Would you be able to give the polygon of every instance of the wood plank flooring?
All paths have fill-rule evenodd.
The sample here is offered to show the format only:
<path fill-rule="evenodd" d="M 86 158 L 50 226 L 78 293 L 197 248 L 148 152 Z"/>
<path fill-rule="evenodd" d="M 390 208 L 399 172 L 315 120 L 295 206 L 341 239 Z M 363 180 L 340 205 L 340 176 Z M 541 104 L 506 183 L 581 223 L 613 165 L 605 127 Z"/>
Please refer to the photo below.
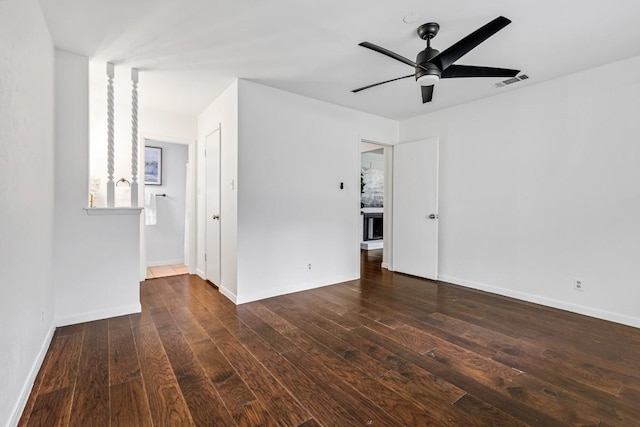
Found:
<path fill-rule="evenodd" d="M 432 282 L 380 269 L 381 250 L 362 252 L 362 279 L 346 283 L 236 306 L 199 278 L 187 275 L 148 280 L 141 284 L 142 313 L 57 329 L 19 425 L 23 426 L 413 426 L 640 426 L 640 330 L 439 282 Z"/>

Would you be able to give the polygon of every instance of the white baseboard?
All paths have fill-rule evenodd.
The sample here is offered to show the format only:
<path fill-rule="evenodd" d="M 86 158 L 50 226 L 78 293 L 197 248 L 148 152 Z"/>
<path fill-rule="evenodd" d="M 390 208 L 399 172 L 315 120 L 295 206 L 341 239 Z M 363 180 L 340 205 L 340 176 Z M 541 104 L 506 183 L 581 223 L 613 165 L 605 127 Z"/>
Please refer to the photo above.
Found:
<path fill-rule="evenodd" d="M 33 387 L 37 375 L 42 366 L 43 362 L 52 340 L 55 330 L 55 325 L 52 324 L 46 335 L 40 350 L 29 372 L 29 374 L 23 386 L 18 399 L 15 404 L 8 422 L 6 425 L 9 427 L 13 427 L 17 426 L 19 422 Z"/>
<path fill-rule="evenodd" d="M 196 269 L 195 272 L 195 274 L 199 276 L 201 279 L 206 280 L 206 278 L 205 274 L 202 270 L 198 269 Z"/>
<path fill-rule="evenodd" d="M 383 240 L 377 240 L 373 241 L 367 241 L 361 242 L 361 249 L 367 250 L 382 249 L 383 247 Z"/>
<path fill-rule="evenodd" d="M 184 259 L 169 259 L 171 260 L 153 261 L 148 261 L 146 265 L 149 267 L 163 266 L 170 265 L 175 265 L 184 264 Z"/>
<path fill-rule="evenodd" d="M 253 293 L 248 295 L 244 294 L 234 302 L 238 305 L 260 300 L 289 294 L 324 287 L 346 282 L 354 281 L 360 278 L 359 274 L 353 276 L 329 277 L 305 284 L 296 286 L 295 288 L 290 288 L 284 287 L 276 289 L 270 289 L 265 291 Z"/>
<path fill-rule="evenodd" d="M 387 269 L 391 271 L 389 265 L 389 263 L 385 262 L 384 261 L 381 265 L 382 268 Z"/>
<path fill-rule="evenodd" d="M 125 315 L 139 313 L 141 312 L 141 307 L 140 303 L 130 305 L 89 312 L 80 313 L 61 317 L 56 317 L 55 321 L 55 325 L 59 327 L 74 324 L 87 322 Z"/>
<path fill-rule="evenodd" d="M 438 280 L 466 287 L 484 291 L 524 301 L 559 309 L 600 319 L 635 327 L 640 328 L 640 318 L 628 316 L 594 308 L 579 305 L 536 295 L 512 290 L 481 283 L 444 275 L 439 275 Z"/>
<path fill-rule="evenodd" d="M 233 293 L 227 289 L 223 287 L 219 287 L 219 292 L 230 300 L 235 304 L 237 304 L 237 296 Z"/>

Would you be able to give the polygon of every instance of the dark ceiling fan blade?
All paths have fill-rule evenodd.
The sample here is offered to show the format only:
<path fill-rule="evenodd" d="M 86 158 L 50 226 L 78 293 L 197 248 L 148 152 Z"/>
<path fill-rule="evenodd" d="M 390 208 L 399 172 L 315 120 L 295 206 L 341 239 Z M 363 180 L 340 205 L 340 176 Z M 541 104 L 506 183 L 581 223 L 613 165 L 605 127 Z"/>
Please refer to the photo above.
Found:
<path fill-rule="evenodd" d="M 512 22 L 503 16 L 499 17 L 490 22 L 462 39 L 443 51 L 430 61 L 435 64 L 443 71 L 453 64 L 457 60 Z"/>
<path fill-rule="evenodd" d="M 396 60 L 404 63 L 413 67 L 418 67 L 418 66 L 415 62 L 408 59 L 400 55 L 381 47 L 371 43 L 367 42 L 363 42 L 358 45 L 367 48 L 387 56 Z"/>
<path fill-rule="evenodd" d="M 374 87 L 380 85 L 399 80 L 411 77 L 415 77 L 415 75 L 413 74 L 409 74 L 411 75 L 408 75 L 396 78 L 381 82 L 369 85 L 353 90 L 352 89 L 352 93 L 356 93 L 360 91 Z"/>
<path fill-rule="evenodd" d="M 434 85 L 429 85 L 431 86 L 421 86 L 422 98 L 423 104 L 431 101 L 433 96 Z"/>
<path fill-rule="evenodd" d="M 453 78 L 476 77 L 506 77 L 504 78 L 515 77 L 521 70 L 489 67 L 461 65 L 453 64 L 443 71 L 440 78 Z"/>

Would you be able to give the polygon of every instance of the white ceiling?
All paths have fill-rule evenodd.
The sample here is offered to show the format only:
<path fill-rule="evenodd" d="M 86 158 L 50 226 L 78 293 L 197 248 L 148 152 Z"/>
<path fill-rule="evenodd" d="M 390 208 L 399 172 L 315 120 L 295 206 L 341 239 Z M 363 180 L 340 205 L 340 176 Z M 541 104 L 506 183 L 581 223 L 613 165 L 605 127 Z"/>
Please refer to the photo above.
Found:
<path fill-rule="evenodd" d="M 640 0 L 530 0 L 217 0 L 39 0 L 56 46 L 88 56 L 92 59 L 140 69 L 140 97 L 142 105 L 192 115 L 199 113 L 236 78 L 249 79 L 266 85 L 359 110 L 395 119 L 410 117 L 503 92 L 640 54 Z M 350 90 L 369 84 L 413 73 L 411 67 L 359 46 L 359 42 L 370 41 L 412 59 L 426 45 L 415 33 L 416 27 L 427 22 L 439 22 L 441 29 L 431 46 L 442 50 L 499 15 L 509 17 L 513 22 L 456 63 L 521 69 L 531 76 L 530 80 L 500 89 L 493 86 L 498 79 L 446 79 L 437 84 L 433 103 L 422 105 L 418 86 L 413 79 L 405 79 L 355 94 Z M 421 16 L 415 24 L 405 24 L 402 18 L 410 12 Z"/>

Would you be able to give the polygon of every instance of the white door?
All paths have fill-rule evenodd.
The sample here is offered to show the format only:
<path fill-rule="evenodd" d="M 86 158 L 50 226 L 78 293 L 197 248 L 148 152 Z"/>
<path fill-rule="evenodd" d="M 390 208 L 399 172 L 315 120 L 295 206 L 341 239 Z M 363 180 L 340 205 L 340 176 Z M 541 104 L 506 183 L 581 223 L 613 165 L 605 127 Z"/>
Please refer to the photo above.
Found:
<path fill-rule="evenodd" d="M 220 129 L 217 129 L 205 137 L 205 202 L 206 210 L 205 231 L 206 235 L 205 270 L 206 278 L 217 286 L 220 286 L 221 271 L 220 264 L 220 226 L 221 222 L 220 213 Z"/>
<path fill-rule="evenodd" d="M 438 276 L 438 138 L 402 143 L 394 146 L 393 209 L 393 270 L 435 280 Z"/>

